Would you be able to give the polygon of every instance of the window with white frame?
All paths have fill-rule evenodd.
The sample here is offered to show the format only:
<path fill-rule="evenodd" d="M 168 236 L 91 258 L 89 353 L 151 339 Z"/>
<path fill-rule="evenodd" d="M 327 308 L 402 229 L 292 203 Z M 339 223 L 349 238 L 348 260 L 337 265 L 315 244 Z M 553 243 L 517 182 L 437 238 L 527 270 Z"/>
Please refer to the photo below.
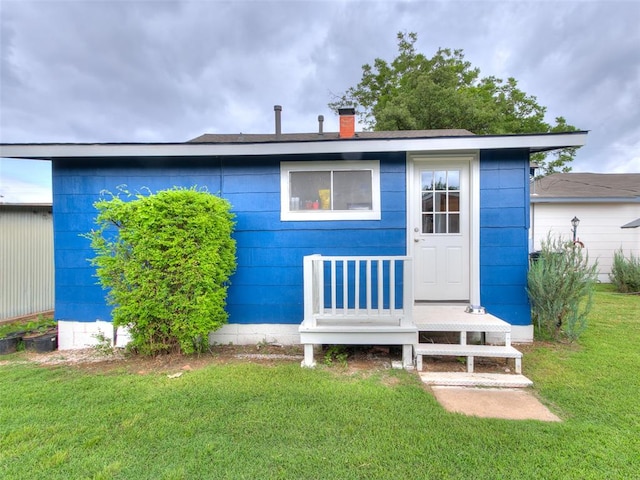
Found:
<path fill-rule="evenodd" d="M 336 161 L 332 162 L 314 161 L 310 162 L 281 162 L 281 219 L 286 221 L 305 220 L 377 220 L 381 219 L 380 204 L 380 172 L 379 161 Z"/>

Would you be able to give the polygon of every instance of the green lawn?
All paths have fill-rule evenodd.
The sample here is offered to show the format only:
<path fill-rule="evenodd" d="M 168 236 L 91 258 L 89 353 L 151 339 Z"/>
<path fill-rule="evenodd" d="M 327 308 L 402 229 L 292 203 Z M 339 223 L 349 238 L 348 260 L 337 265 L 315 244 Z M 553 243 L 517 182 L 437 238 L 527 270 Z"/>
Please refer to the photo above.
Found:
<path fill-rule="evenodd" d="M 413 374 L 397 370 L 351 376 L 340 373 L 340 368 L 307 370 L 293 362 L 273 366 L 250 364 L 213 364 L 171 380 L 165 373 L 141 375 L 122 369 L 95 373 L 72 367 L 45 367 L 15 362 L 0 366 L 0 479 L 55 479 L 181 479 L 185 478 L 404 479 L 488 479 L 492 478 L 585 479 L 640 479 L 640 297 L 617 295 L 605 286 L 599 289 L 589 328 L 577 346 L 544 345 L 529 349 L 524 359 L 524 371 L 535 383 L 537 394 L 565 421 L 558 423 L 480 419 L 445 412 Z"/>

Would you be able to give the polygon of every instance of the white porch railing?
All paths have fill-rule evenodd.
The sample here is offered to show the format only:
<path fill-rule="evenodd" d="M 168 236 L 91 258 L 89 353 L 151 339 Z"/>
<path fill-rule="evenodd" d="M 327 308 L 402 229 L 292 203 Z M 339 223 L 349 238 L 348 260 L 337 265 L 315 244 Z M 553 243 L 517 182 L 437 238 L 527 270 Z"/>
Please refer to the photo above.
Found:
<path fill-rule="evenodd" d="M 304 273 L 304 318 L 303 325 L 308 328 L 330 325 L 335 326 L 352 326 L 359 325 L 407 327 L 413 325 L 412 317 L 413 295 L 413 279 L 411 258 L 404 256 L 373 256 L 369 257 L 347 256 L 330 256 L 312 255 L 304 257 L 303 269 Z"/>

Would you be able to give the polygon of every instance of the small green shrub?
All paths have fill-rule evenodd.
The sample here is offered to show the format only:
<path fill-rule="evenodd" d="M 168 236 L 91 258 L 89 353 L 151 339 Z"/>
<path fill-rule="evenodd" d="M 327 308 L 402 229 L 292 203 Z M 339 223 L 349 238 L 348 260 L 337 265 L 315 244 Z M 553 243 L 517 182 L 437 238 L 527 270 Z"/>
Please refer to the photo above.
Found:
<path fill-rule="evenodd" d="M 347 364 L 348 353 L 344 345 L 332 345 L 328 347 L 324 357 L 324 364 L 327 366 L 333 366 L 336 361 L 341 367 L 346 368 Z"/>
<path fill-rule="evenodd" d="M 105 356 L 112 356 L 115 350 L 112 339 L 108 337 L 99 329 L 98 333 L 93 335 L 97 342 L 93 347 L 96 352 L 100 355 Z"/>
<path fill-rule="evenodd" d="M 24 324 L 20 323 L 7 323 L 3 324 L 0 324 L 0 338 L 4 338 L 16 333 L 20 332 L 24 332 L 26 329 Z"/>
<path fill-rule="evenodd" d="M 57 323 L 52 317 L 46 317 L 41 314 L 37 316 L 37 319 L 26 323 L 25 327 L 27 331 L 35 333 L 43 333 L 55 328 L 57 327 Z"/>
<path fill-rule="evenodd" d="M 145 355 L 171 351 L 191 353 L 208 349 L 208 335 L 227 322 L 226 301 L 229 278 L 236 268 L 235 243 L 231 236 L 234 224 L 229 202 L 207 192 L 194 189 L 175 188 L 146 195 L 125 193 L 134 199 L 128 202 L 116 195 L 96 201 L 98 229 L 86 234 L 96 254 L 91 264 L 97 267 L 97 275 L 103 288 L 108 290 L 107 301 L 114 306 L 112 316 L 114 327 L 127 326 L 132 336 L 131 349 Z"/>
<path fill-rule="evenodd" d="M 531 304 L 535 330 L 538 338 L 559 340 L 565 338 L 570 341 L 575 341 L 586 328 L 586 319 L 592 305 L 593 290 L 597 280 L 597 263 L 589 265 L 588 256 L 580 246 L 573 243 L 564 241 L 559 237 L 554 238 L 548 236 L 537 259 L 531 263 L 528 275 L 528 292 Z"/>
<path fill-rule="evenodd" d="M 640 293 L 640 257 L 635 257 L 631 251 L 629 258 L 625 258 L 622 248 L 614 253 L 614 259 L 611 272 L 609 278 L 619 292 L 626 293 Z"/>

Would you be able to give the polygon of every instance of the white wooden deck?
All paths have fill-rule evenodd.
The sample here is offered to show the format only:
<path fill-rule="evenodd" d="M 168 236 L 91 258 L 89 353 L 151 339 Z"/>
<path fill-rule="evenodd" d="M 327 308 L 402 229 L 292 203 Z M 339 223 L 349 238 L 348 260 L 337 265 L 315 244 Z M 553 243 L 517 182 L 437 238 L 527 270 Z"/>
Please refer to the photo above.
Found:
<path fill-rule="evenodd" d="M 409 257 L 325 257 L 313 255 L 304 258 L 304 319 L 299 328 L 300 339 L 305 349 L 305 357 L 301 365 L 311 367 L 315 365 L 313 346 L 324 344 L 367 345 L 403 345 L 403 367 L 422 369 L 423 357 L 447 356 L 466 357 L 468 373 L 473 373 L 475 357 L 514 358 L 516 374 L 521 374 L 521 352 L 511 346 L 511 325 L 490 314 L 467 313 L 465 305 L 453 305 L 414 303 L 413 296 L 411 261 Z M 420 332 L 451 332 L 459 334 L 459 343 L 419 343 Z M 502 338 L 500 345 L 468 344 L 469 333 L 491 333 Z"/>
<path fill-rule="evenodd" d="M 417 328 L 412 320 L 413 308 L 405 308 L 413 305 L 411 258 L 392 256 L 352 257 L 325 257 L 318 255 L 304 257 L 304 319 L 299 328 L 300 340 L 304 347 L 305 357 L 301 365 L 311 367 L 315 365 L 313 346 L 322 344 L 381 345 L 403 345 L 403 365 L 407 368 L 413 368 L 413 348 L 417 339 Z"/>

